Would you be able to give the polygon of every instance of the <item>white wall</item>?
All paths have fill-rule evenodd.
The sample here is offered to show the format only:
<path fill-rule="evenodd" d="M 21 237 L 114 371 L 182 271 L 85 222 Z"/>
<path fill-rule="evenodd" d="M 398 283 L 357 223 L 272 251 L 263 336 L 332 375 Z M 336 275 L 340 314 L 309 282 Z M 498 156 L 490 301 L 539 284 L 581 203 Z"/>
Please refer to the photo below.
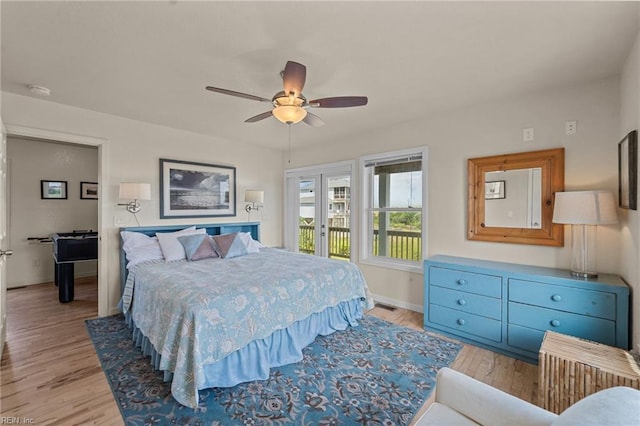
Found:
<path fill-rule="evenodd" d="M 617 191 L 617 150 L 615 145 L 619 134 L 620 101 L 619 80 L 615 78 L 570 88 L 559 88 L 442 113 L 388 128 L 376 129 L 372 123 L 372 133 L 354 136 L 349 140 L 328 141 L 321 145 L 298 149 L 293 152 L 291 168 L 356 158 L 361 155 L 423 145 L 429 146 L 428 255 L 444 254 L 566 268 L 570 267 L 570 242 L 564 248 L 482 242 L 466 240 L 466 162 L 468 158 L 560 147 L 565 147 L 566 190 L 594 188 Z M 401 305 L 421 309 L 423 302 L 423 275 L 360 265 L 373 292 Z M 599 227 L 599 271 L 619 273 L 619 228 L 615 226 Z M 564 122 L 568 120 L 577 120 L 576 135 L 564 135 Z M 536 141 L 523 143 L 522 128 L 534 127 Z M 566 241 L 571 242 L 567 229 Z"/>
<path fill-rule="evenodd" d="M 2 117 L 6 127 L 21 126 L 63 133 L 106 139 L 108 162 L 108 182 L 102 182 L 104 207 L 102 221 L 106 229 L 101 245 L 107 250 L 108 272 L 108 306 L 114 313 L 120 297 L 119 256 L 119 243 L 118 228 L 112 225 L 116 217 L 125 218 L 127 226 L 136 226 L 134 218 L 118 205 L 118 184 L 123 181 L 151 182 L 153 200 L 142 203 L 142 210 L 138 215 L 141 225 L 165 225 L 248 221 L 244 210 L 243 195 L 246 188 L 265 190 L 264 208 L 257 214 L 252 214 L 251 219 L 261 221 L 261 236 L 264 244 L 280 246 L 282 238 L 282 198 L 283 164 L 280 152 L 256 146 L 248 146 L 184 131 L 173 129 L 8 93 L 2 91 Z M 237 217 L 194 219 L 159 219 L 159 158 L 165 158 L 235 166 L 237 170 Z"/>
<path fill-rule="evenodd" d="M 620 217 L 622 225 L 621 232 L 621 244 L 620 273 L 630 285 L 632 289 L 632 303 L 635 308 L 632 312 L 632 320 L 631 324 L 633 345 L 636 349 L 640 344 L 640 220 L 638 211 L 622 210 Z M 618 140 L 632 130 L 640 130 L 640 31 L 637 36 L 633 47 L 625 63 L 622 74 L 620 87 L 621 97 L 621 124 L 618 134 Z M 616 146 L 612 145 L 612 149 Z"/>
<path fill-rule="evenodd" d="M 54 281 L 54 264 L 52 254 L 52 245 L 29 244 L 27 237 L 47 237 L 56 232 L 70 232 L 74 230 L 97 230 L 98 224 L 97 200 L 80 199 L 80 181 L 97 182 L 98 176 L 98 152 L 96 148 L 54 143 L 9 137 L 7 141 L 7 156 L 9 163 L 9 245 L 15 253 L 7 260 L 7 288 Z M 67 181 L 67 200 L 48 199 L 42 201 L 40 191 L 40 180 L 54 180 Z M 74 271 L 76 277 L 96 275 L 96 262 L 81 262 L 75 264 Z"/>

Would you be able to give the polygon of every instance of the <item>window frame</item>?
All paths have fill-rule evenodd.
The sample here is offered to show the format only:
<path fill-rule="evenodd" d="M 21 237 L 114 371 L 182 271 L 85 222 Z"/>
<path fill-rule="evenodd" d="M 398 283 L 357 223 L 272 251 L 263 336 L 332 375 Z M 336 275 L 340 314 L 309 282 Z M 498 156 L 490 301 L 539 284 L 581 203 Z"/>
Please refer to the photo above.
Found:
<path fill-rule="evenodd" d="M 427 254 L 428 242 L 428 195 L 428 147 L 421 146 L 413 148 L 399 150 L 367 155 L 359 157 L 360 181 L 361 186 L 360 213 L 360 239 L 359 262 L 363 264 L 411 272 L 423 273 L 423 261 Z M 372 219 L 373 201 L 373 183 L 366 166 L 369 161 L 386 161 L 418 154 L 422 155 L 422 196 L 421 247 L 422 259 L 415 261 L 373 255 L 373 223 Z M 392 210 L 402 210 L 402 208 Z"/>

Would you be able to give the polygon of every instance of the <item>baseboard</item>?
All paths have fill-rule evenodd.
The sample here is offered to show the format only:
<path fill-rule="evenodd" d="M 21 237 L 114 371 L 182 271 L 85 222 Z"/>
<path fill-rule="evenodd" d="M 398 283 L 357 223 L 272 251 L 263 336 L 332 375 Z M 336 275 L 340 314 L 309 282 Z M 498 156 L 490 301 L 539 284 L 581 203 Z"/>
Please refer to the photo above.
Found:
<path fill-rule="evenodd" d="M 28 286 L 41 284 L 48 283 L 53 283 L 53 279 L 47 279 L 45 280 L 36 282 L 30 281 L 21 281 L 10 283 L 7 284 L 7 289 L 10 290 L 16 288 L 20 288 Z"/>
<path fill-rule="evenodd" d="M 383 303 L 383 304 L 411 310 L 411 311 L 423 313 L 424 311 L 422 305 L 418 305 L 409 303 L 391 298 L 375 294 L 373 294 L 374 301 L 377 302 Z"/>
<path fill-rule="evenodd" d="M 25 280 L 9 283 L 7 285 L 7 289 L 12 289 L 22 287 L 47 283 L 54 283 L 54 277 L 50 277 L 45 279 L 39 278 L 40 281 L 33 281 Z M 77 273 L 74 274 L 74 279 L 80 278 L 93 277 L 97 276 L 96 271 L 87 271 L 89 272 Z"/>

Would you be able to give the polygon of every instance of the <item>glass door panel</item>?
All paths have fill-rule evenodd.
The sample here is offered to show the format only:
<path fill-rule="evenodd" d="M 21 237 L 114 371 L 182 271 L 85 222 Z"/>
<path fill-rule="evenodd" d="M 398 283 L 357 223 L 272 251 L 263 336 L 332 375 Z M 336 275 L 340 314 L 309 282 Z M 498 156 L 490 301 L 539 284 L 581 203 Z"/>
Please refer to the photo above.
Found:
<path fill-rule="evenodd" d="M 322 226 L 326 226 L 326 229 L 321 229 L 321 235 L 324 233 L 326 248 L 323 253 L 328 253 L 328 257 L 339 259 L 350 260 L 351 250 L 351 178 L 349 174 L 342 174 L 344 175 L 325 176 L 323 180 L 323 197 L 325 200 L 326 209 L 324 209 L 325 216 Z"/>
<path fill-rule="evenodd" d="M 299 199 L 298 216 L 298 251 L 302 253 L 315 254 L 320 254 L 320 250 L 315 243 L 319 241 L 317 237 L 320 232 L 319 228 L 320 223 L 320 219 L 318 214 L 317 187 L 318 178 L 314 177 L 310 178 L 300 178 L 298 184 Z"/>

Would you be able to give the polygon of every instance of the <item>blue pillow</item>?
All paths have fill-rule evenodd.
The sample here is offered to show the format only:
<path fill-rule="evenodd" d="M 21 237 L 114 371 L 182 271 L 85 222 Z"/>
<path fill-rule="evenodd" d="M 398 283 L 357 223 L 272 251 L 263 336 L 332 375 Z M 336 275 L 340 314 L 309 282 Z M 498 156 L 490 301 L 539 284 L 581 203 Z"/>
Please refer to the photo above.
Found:
<path fill-rule="evenodd" d="M 218 258 L 219 256 L 214 247 L 210 236 L 206 234 L 191 234 L 193 235 L 180 236 L 177 238 L 184 248 L 187 260 L 194 261 L 209 258 Z"/>
<path fill-rule="evenodd" d="M 236 257 L 248 254 L 248 249 L 238 233 L 231 233 L 211 237 L 216 250 L 221 258 L 229 258 Z"/>

